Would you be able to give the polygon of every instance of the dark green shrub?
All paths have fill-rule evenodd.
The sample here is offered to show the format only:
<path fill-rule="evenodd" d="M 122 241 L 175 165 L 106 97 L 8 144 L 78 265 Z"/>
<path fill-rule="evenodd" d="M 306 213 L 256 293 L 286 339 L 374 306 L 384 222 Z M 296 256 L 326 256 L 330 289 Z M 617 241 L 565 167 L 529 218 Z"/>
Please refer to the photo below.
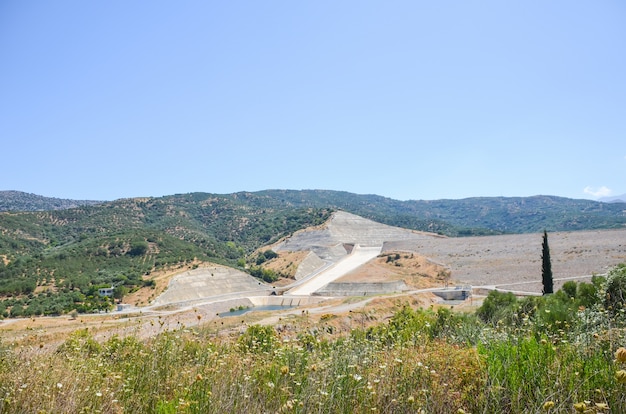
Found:
<path fill-rule="evenodd" d="M 518 303 L 517 299 L 513 293 L 507 292 L 491 291 L 481 306 L 476 312 L 477 316 L 486 323 L 496 324 L 500 321 L 510 321 L 515 309 L 515 305 Z"/>

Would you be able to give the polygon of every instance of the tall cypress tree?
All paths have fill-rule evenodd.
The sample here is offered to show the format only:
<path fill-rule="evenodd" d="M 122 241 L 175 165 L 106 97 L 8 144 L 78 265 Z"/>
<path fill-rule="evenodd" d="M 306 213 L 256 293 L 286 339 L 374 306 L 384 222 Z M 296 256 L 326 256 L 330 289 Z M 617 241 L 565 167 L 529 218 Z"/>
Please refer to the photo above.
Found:
<path fill-rule="evenodd" d="M 553 293 L 553 278 L 552 274 L 551 265 L 550 253 L 548 243 L 548 236 L 546 231 L 544 230 L 543 240 L 542 247 L 542 273 L 543 293 L 544 295 Z"/>

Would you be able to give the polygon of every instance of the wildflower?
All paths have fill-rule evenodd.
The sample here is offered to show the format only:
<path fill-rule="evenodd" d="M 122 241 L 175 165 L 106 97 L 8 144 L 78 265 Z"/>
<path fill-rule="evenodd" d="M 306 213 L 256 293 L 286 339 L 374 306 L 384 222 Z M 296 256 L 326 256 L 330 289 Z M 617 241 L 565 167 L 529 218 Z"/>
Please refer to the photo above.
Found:
<path fill-rule="evenodd" d="M 102 393 L 100 392 L 96 392 L 96 396 L 98 397 L 102 397 Z"/>
<path fill-rule="evenodd" d="M 286 375 L 289 373 L 289 367 L 287 366 L 282 366 L 280 369 L 281 374 Z"/>
<path fill-rule="evenodd" d="M 56 386 L 59 390 L 60 389 L 63 387 L 63 384 L 61 383 L 57 383 Z"/>
<path fill-rule="evenodd" d="M 576 403 L 573 405 L 574 409 L 578 412 L 585 412 L 587 405 L 583 402 L 579 402 L 581 403 Z"/>
<path fill-rule="evenodd" d="M 414 398 L 412 395 L 407 398 L 407 402 L 412 403 L 416 400 Z"/>
<path fill-rule="evenodd" d="M 358 374 L 354 374 L 353 376 L 354 380 L 359 381 L 362 379 L 362 376 Z"/>
<path fill-rule="evenodd" d="M 609 410 L 609 408 L 608 404 L 604 403 L 596 403 L 596 409 L 599 410 Z"/>
<path fill-rule="evenodd" d="M 554 401 L 546 401 L 543 405 L 543 409 L 545 410 L 549 410 L 554 407 L 555 404 Z"/>
<path fill-rule="evenodd" d="M 616 380 L 620 383 L 626 383 L 626 370 L 620 370 L 616 372 L 615 375 Z"/>
<path fill-rule="evenodd" d="M 202 381 L 203 377 L 199 372 L 196 376 L 196 381 Z"/>
<path fill-rule="evenodd" d="M 622 363 L 626 362 L 626 348 L 622 347 L 621 347 L 616 350 L 615 355 L 616 361 Z"/>

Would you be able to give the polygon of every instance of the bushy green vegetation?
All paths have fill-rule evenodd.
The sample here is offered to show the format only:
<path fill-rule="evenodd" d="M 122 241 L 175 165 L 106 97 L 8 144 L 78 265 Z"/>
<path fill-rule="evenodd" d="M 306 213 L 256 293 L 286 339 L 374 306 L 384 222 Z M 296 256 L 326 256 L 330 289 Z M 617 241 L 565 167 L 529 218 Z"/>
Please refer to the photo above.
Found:
<path fill-rule="evenodd" d="M 401 305 L 391 319 L 365 328 L 356 319 L 346 335 L 334 336 L 329 314 L 313 325 L 304 313 L 291 329 L 278 331 L 270 326 L 251 325 L 236 338 L 220 335 L 218 326 L 209 322 L 194 329 L 183 328 L 164 332 L 145 343 L 133 337 L 114 337 L 98 343 L 87 330 L 78 330 L 53 353 L 40 350 L 36 343 L 14 349 L 5 347 L 0 354 L 0 413 L 49 412 L 221 413 L 225 412 L 332 413 L 504 413 L 538 412 L 559 413 L 585 412 L 589 413 L 626 412 L 626 330 L 623 307 L 616 308 L 606 294 L 612 281 L 626 279 L 626 265 L 614 268 L 605 279 L 596 277 L 592 283 L 570 283 L 553 295 L 521 300 L 504 293 L 492 293 L 476 315 L 445 309 L 417 309 Z"/>
<path fill-rule="evenodd" d="M 76 309 L 82 313 L 109 309 L 113 301 L 97 296 L 97 287 L 114 286 L 119 298 L 125 293 L 150 284 L 149 275 L 155 270 L 181 267 L 195 261 L 208 261 L 244 269 L 246 257 L 263 244 L 273 242 L 302 228 L 322 224 L 332 211 L 323 209 L 280 209 L 266 202 L 252 208 L 249 202 L 237 196 L 217 196 L 195 194 L 153 199 L 121 200 L 96 206 L 84 206 L 75 209 L 26 213 L 0 213 L 0 317 L 60 314 Z M 252 274 L 268 282 L 277 279 L 277 275 L 254 267 L 249 269 Z"/>

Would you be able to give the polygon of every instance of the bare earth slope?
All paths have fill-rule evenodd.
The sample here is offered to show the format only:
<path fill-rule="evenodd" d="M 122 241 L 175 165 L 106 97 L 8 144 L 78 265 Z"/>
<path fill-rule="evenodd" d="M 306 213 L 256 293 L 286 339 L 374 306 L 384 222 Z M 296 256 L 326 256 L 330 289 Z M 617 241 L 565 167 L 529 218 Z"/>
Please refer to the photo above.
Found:
<path fill-rule="evenodd" d="M 273 247 L 275 251 L 311 251 L 327 263 L 334 263 L 349 253 L 353 245 L 370 246 L 382 246 L 381 253 L 408 252 L 426 259 L 430 262 L 448 270 L 451 276 L 451 283 L 477 285 L 495 285 L 504 289 L 522 283 L 521 290 L 541 293 L 541 253 L 542 233 L 532 234 L 451 238 L 384 225 L 344 212 L 337 212 L 325 228 L 298 232 L 292 237 Z M 552 268 L 557 287 L 562 283 L 557 279 L 576 278 L 606 273 L 607 269 L 620 263 L 626 262 L 626 229 L 549 233 L 548 239 L 551 252 Z M 365 269 L 367 265 L 361 269 L 361 273 L 376 277 Z M 393 269 L 386 267 L 388 274 Z M 359 271 L 351 271 L 354 276 Z"/>
<path fill-rule="evenodd" d="M 526 283 L 522 290 L 541 292 L 541 252 L 542 234 L 511 235 L 457 238 L 436 238 L 413 241 L 390 242 L 385 244 L 385 250 L 395 250 L 416 252 L 446 266 L 451 272 L 452 280 L 473 285 L 496 285 L 505 289 L 510 284 Z M 626 230 L 603 230 L 571 232 L 549 233 L 548 238 L 554 279 L 560 279 L 586 276 L 605 273 L 610 267 L 626 261 Z"/>
<path fill-rule="evenodd" d="M 410 288 L 443 285 L 442 271 L 452 284 L 480 286 L 486 285 L 537 293 L 541 292 L 541 234 L 532 234 L 455 238 L 451 238 L 384 225 L 346 212 L 336 212 L 325 226 L 298 232 L 272 247 L 281 257 L 298 252 L 301 260 L 297 265 L 295 286 L 289 291 L 289 295 L 310 295 L 330 282 L 379 282 L 403 280 Z M 549 234 L 553 273 L 557 288 L 568 278 L 577 278 L 605 273 L 608 268 L 626 261 L 626 230 L 605 230 L 556 233 Z M 156 305 L 194 301 L 225 295 L 270 295 L 272 288 L 246 274 L 229 268 L 213 266 L 188 271 L 175 277 L 166 291 L 152 303 Z M 400 260 L 391 262 L 375 257 L 381 255 L 401 254 Z"/>

